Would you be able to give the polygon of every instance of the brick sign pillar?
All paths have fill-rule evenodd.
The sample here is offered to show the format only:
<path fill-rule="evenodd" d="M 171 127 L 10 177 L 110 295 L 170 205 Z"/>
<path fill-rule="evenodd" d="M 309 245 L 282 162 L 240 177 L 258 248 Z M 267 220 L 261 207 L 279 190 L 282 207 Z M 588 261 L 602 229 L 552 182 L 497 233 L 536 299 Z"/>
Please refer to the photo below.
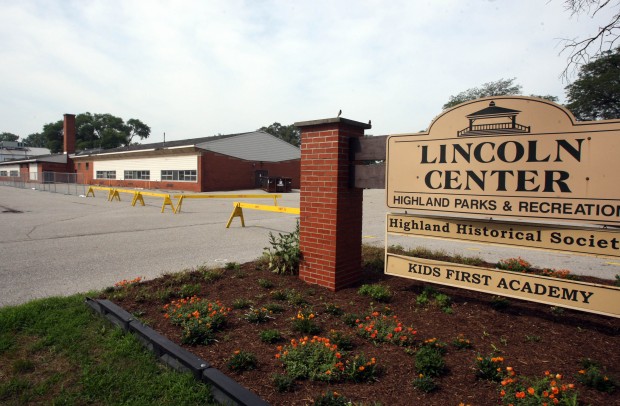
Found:
<path fill-rule="evenodd" d="M 350 187 L 350 139 L 364 137 L 364 130 L 371 128 L 370 124 L 362 123 L 338 117 L 336 118 L 295 123 L 301 130 L 301 179 L 300 202 L 300 249 L 303 257 L 300 264 L 299 277 L 306 282 L 322 286 L 334 291 L 351 285 L 359 281 L 361 273 L 362 213 L 363 190 Z"/>

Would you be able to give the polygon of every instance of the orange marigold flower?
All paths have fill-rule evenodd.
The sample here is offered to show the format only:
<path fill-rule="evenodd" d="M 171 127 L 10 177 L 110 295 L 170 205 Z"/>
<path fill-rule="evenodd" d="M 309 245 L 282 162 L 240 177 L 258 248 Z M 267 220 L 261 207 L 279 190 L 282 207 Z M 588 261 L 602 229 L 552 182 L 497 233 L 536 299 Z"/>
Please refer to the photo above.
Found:
<path fill-rule="evenodd" d="M 234 353 L 236 355 L 238 355 L 240 352 L 240 350 L 235 350 Z"/>
<path fill-rule="evenodd" d="M 562 379 L 562 375 L 560 374 L 556 374 L 555 378 L 556 376 L 556 380 L 557 378 L 558 380 Z"/>
<path fill-rule="evenodd" d="M 554 387 L 551 388 L 553 394 L 556 395 L 560 392 L 558 388 L 554 386 Z"/>
<path fill-rule="evenodd" d="M 586 371 L 582 369 L 583 370 L 579 370 L 578 373 L 581 374 L 585 374 L 586 372 Z"/>
<path fill-rule="evenodd" d="M 535 391 L 536 390 L 532 387 L 529 387 L 527 390 L 528 394 L 533 395 L 534 395 Z"/>
<path fill-rule="evenodd" d="M 503 397 L 506 395 L 505 389 L 504 391 L 503 388 L 500 392 L 500 396 Z"/>
<path fill-rule="evenodd" d="M 275 357 L 276 359 L 280 359 L 281 355 L 278 353 L 274 355 L 276 356 Z"/>
<path fill-rule="evenodd" d="M 361 366 L 357 369 L 361 372 L 362 371 L 364 371 L 365 367 L 364 366 Z"/>
<path fill-rule="evenodd" d="M 568 384 L 568 388 L 570 389 L 574 389 L 575 385 L 571 383 L 572 384 Z"/>
<path fill-rule="evenodd" d="M 520 391 L 522 392 L 517 392 L 515 395 L 516 398 L 521 399 L 525 398 L 526 396 L 525 392 Z"/>

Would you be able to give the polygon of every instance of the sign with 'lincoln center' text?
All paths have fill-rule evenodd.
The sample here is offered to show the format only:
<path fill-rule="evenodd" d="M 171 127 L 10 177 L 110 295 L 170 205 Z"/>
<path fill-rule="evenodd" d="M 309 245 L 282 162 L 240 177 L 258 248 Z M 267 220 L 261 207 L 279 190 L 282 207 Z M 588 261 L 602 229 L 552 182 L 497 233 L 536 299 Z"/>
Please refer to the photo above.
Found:
<path fill-rule="evenodd" d="M 587 222 L 601 224 L 620 224 L 620 124 L 620 120 L 577 122 L 569 111 L 557 104 L 541 99 L 506 96 L 476 100 L 465 103 L 443 113 L 434 120 L 426 133 L 395 135 L 389 137 L 387 144 L 387 173 L 386 178 L 387 204 L 390 208 L 439 213 L 456 213 L 508 218 L 522 218 Z"/>

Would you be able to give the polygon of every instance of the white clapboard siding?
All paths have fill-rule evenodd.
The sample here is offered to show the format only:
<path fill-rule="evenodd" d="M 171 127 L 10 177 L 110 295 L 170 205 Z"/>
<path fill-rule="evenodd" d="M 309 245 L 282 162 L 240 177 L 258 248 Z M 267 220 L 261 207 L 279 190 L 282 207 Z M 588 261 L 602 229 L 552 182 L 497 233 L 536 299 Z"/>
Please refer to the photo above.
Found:
<path fill-rule="evenodd" d="M 179 155 L 177 156 L 172 156 L 145 158 L 134 158 L 111 160 L 95 161 L 93 174 L 96 178 L 97 171 L 116 171 L 116 180 L 124 180 L 124 170 L 141 171 L 150 170 L 150 181 L 161 181 L 161 170 L 198 170 L 198 155 Z"/>

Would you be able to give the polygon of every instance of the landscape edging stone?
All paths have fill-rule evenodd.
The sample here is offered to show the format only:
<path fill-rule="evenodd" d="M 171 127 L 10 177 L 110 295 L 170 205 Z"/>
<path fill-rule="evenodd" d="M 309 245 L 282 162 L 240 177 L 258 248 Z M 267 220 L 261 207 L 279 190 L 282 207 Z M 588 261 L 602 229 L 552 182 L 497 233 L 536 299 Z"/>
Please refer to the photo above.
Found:
<path fill-rule="evenodd" d="M 176 370 L 184 372 L 191 372 L 195 378 L 211 385 L 214 398 L 218 403 L 245 406 L 268 406 L 269 404 L 255 394 L 212 366 L 206 361 L 196 356 L 137 320 L 128 312 L 121 307 L 108 300 L 86 298 L 87 305 L 124 331 L 134 334 L 143 345 L 157 356 L 160 360 Z"/>

